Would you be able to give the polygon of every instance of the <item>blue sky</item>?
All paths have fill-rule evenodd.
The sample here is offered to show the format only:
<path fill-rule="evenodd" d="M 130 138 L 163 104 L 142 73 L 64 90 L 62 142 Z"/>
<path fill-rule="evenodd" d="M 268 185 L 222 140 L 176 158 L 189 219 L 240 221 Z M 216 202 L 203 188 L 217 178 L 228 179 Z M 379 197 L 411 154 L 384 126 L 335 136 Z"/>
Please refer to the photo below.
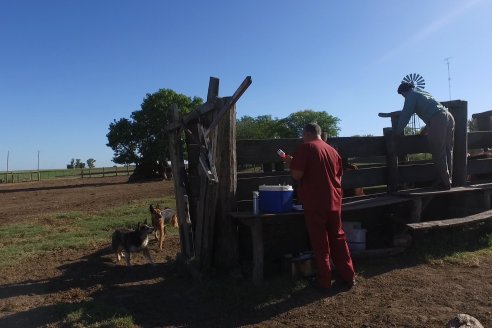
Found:
<path fill-rule="evenodd" d="M 468 101 L 468 115 L 492 109 L 491 85 L 492 65 L 491 18 L 492 0 L 460 0 L 406 1 L 394 0 L 300 1 L 284 0 L 262 1 L 204 1 L 46 0 L 0 0 L 0 172 L 6 169 L 8 151 L 10 170 L 35 169 L 39 150 L 41 169 L 64 168 L 71 158 L 96 159 L 96 166 L 112 166 L 112 150 L 106 146 L 108 126 L 114 119 L 129 118 L 132 111 L 138 110 L 146 94 L 166 87 L 187 95 L 205 98 L 210 75 L 220 79 L 220 96 L 230 96 L 247 75 L 252 76 L 253 83 L 237 104 L 238 117 L 266 115 L 282 118 L 302 109 L 323 110 L 340 119 L 341 136 L 368 134 L 379 135 L 390 120 L 379 118 L 376 114 L 402 109 L 403 98 L 395 92 L 399 82 L 407 73 L 420 73 L 426 80 L 426 90 L 442 101 L 450 100 L 446 59 L 450 56 L 451 98 Z"/>

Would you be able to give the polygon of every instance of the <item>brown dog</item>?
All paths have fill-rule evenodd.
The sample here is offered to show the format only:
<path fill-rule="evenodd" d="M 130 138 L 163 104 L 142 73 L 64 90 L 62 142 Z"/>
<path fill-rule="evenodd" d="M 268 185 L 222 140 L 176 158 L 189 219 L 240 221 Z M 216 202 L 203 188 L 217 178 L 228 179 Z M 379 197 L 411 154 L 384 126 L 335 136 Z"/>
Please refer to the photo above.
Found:
<path fill-rule="evenodd" d="M 153 205 L 150 205 L 149 210 L 151 214 L 152 224 L 155 230 L 155 236 L 159 243 L 159 247 L 162 251 L 163 242 L 165 238 L 166 232 L 166 225 L 170 224 L 174 227 L 178 227 L 178 222 L 176 212 L 170 208 L 166 207 L 161 211 L 161 210 L 157 204 L 155 208 Z"/>

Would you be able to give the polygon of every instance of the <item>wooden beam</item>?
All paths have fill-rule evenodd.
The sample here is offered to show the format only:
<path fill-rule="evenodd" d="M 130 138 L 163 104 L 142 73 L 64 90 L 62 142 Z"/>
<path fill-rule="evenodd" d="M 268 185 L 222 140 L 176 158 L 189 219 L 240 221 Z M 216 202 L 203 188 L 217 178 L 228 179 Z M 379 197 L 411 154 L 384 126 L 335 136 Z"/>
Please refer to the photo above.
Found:
<path fill-rule="evenodd" d="M 247 76 L 235 92 L 231 98 L 227 98 L 227 103 L 220 108 L 213 120 L 211 124 L 209 125 L 205 135 L 208 135 L 217 125 L 222 118 L 226 113 L 228 111 L 233 107 L 242 95 L 247 89 L 251 85 L 252 81 L 251 76 Z M 217 93 L 218 91 L 218 85 L 217 87 Z"/>

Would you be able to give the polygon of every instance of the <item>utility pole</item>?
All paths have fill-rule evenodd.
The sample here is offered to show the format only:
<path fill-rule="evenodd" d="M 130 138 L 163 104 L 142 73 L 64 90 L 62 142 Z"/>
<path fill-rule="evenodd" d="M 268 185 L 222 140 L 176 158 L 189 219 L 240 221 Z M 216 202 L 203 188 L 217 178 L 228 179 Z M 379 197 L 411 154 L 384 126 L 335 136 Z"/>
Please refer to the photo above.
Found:
<path fill-rule="evenodd" d="M 450 64 L 449 59 L 451 59 L 451 57 L 449 57 L 445 58 L 445 60 L 447 65 L 448 75 L 448 79 L 449 95 L 449 100 L 451 100 L 451 84 L 450 80 L 451 82 L 450 71 Z"/>
<path fill-rule="evenodd" d="M 9 151 L 8 149 L 7 158 L 7 164 L 6 177 L 6 181 L 8 184 L 8 180 L 9 164 Z"/>
<path fill-rule="evenodd" d="M 37 160 L 37 169 L 38 177 L 38 181 L 40 181 L 40 177 L 39 164 L 40 152 L 38 149 L 37 156 L 38 154 L 37 158 L 38 162 Z"/>

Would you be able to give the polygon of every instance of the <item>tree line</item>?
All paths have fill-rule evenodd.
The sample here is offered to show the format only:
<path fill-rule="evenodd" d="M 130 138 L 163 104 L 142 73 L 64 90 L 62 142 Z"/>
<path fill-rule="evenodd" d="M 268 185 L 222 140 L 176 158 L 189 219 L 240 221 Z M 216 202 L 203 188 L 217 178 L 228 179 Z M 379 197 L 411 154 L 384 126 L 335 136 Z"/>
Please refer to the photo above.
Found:
<path fill-rule="evenodd" d="M 96 160 L 92 158 L 89 158 L 85 163 L 80 160 L 82 159 L 76 159 L 72 158 L 69 164 L 66 165 L 68 170 L 69 169 L 82 168 L 82 169 L 86 167 L 86 163 L 87 165 L 87 167 L 91 169 L 95 167 L 95 164 Z"/>
<path fill-rule="evenodd" d="M 169 89 L 161 89 L 155 93 L 146 95 L 139 110 L 133 111 L 129 118 L 121 118 L 109 124 L 108 141 L 106 145 L 114 151 L 113 163 L 127 165 L 136 164 L 134 175 L 141 178 L 160 177 L 166 177 L 166 168 L 169 156 L 168 137 L 164 128 L 173 121 L 172 105 L 176 104 L 182 115 L 186 115 L 204 103 L 200 97 L 189 97 Z M 301 137 L 303 126 L 310 122 L 317 122 L 328 137 L 338 136 L 340 129 L 338 125 L 340 120 L 324 111 L 317 111 L 310 109 L 305 109 L 291 114 L 284 118 L 274 118 L 270 115 L 261 115 L 256 117 L 248 116 L 243 116 L 237 120 L 237 139 L 244 139 L 297 138 Z"/>

